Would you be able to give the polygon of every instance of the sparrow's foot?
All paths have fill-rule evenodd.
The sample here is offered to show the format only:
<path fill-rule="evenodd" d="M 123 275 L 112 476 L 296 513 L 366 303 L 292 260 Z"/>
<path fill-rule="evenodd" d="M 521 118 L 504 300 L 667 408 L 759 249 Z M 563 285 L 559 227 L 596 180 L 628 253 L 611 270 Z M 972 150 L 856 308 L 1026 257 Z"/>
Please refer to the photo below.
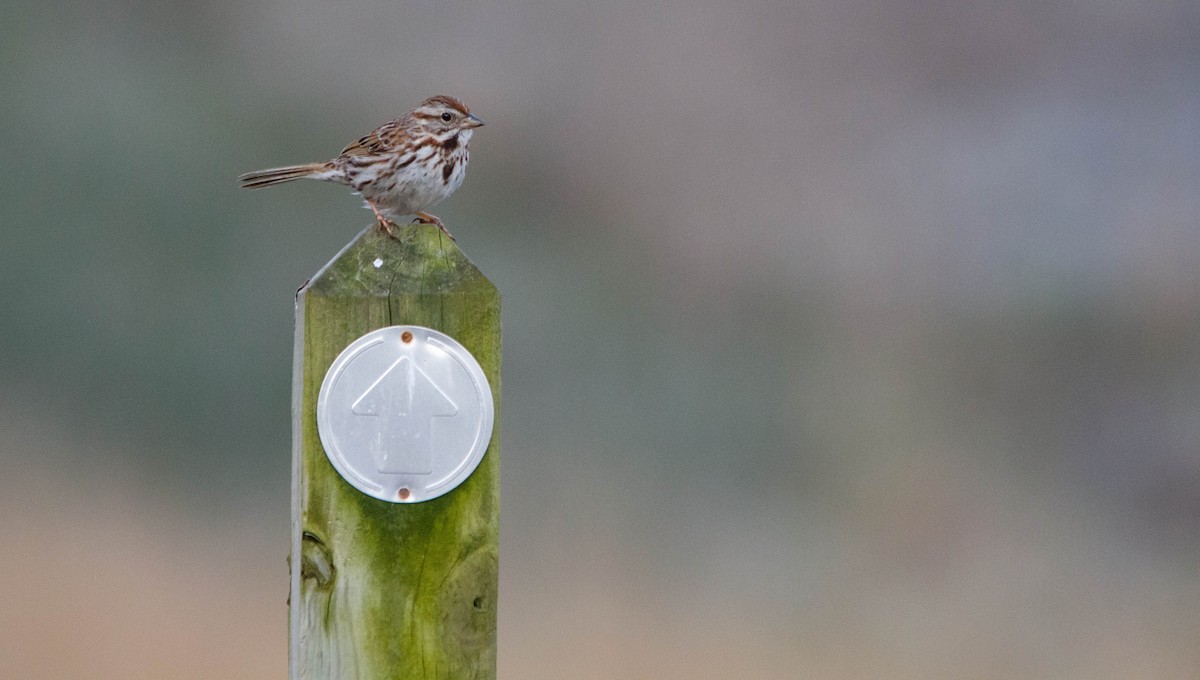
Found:
<path fill-rule="evenodd" d="M 457 239 L 448 231 L 442 221 L 438 217 L 428 213 L 422 212 L 417 212 L 415 222 L 434 224 L 448 237 L 453 241 Z"/>
<path fill-rule="evenodd" d="M 378 230 L 385 233 L 391 238 L 397 238 L 393 232 L 395 223 L 385 217 L 377 208 L 374 203 L 368 200 L 366 202 L 376 216 L 376 226 Z"/>

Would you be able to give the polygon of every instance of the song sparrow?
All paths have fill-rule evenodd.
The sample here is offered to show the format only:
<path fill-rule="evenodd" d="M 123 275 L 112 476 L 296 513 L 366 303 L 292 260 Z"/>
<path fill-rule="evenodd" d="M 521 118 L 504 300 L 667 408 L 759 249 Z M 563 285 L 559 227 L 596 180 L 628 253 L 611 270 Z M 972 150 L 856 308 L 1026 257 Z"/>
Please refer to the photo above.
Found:
<path fill-rule="evenodd" d="M 391 235 L 397 217 L 414 214 L 420 222 L 436 224 L 447 236 L 454 239 L 438 217 L 425 212 L 457 190 L 464 180 L 469 157 L 468 144 L 474 129 L 484 124 L 459 100 L 450 96 L 438 95 L 425 100 L 421 105 L 397 119 L 387 123 L 343 149 L 338 157 L 325 162 L 267 169 L 245 174 L 239 177 L 242 188 L 256 189 L 303 178 L 336 182 L 353 188 L 375 214 L 379 228 Z"/>

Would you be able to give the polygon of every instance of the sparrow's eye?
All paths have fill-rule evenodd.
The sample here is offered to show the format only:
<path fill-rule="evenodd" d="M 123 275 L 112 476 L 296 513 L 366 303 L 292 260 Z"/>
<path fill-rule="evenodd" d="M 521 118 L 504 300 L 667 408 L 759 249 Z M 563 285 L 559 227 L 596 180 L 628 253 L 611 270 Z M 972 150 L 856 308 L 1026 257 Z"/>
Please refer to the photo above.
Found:
<path fill-rule="evenodd" d="M 444 112 L 441 116 L 441 119 L 445 122 L 450 122 L 453 118 L 452 114 L 448 112 Z"/>

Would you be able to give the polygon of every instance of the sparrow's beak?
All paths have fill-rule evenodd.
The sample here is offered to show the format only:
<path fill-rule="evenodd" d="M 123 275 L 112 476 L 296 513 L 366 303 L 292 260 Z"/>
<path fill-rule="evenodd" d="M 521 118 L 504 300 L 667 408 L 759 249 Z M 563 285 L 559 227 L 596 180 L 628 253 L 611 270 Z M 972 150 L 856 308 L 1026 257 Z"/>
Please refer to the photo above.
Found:
<path fill-rule="evenodd" d="M 473 114 L 469 114 L 464 122 L 465 127 L 469 129 L 483 126 L 484 122 L 474 115 Z"/>

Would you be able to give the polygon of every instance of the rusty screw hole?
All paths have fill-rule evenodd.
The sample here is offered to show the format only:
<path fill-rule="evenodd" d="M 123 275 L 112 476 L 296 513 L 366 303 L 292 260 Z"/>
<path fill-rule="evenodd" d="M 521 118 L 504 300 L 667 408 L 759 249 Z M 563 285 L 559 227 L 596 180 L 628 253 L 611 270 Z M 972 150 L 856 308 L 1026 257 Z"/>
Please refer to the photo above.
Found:
<path fill-rule="evenodd" d="M 413 334 L 408 331 L 404 331 L 401 336 L 402 342 L 407 344 L 412 342 L 413 338 Z"/>
<path fill-rule="evenodd" d="M 406 500 L 410 497 L 411 493 L 408 488 L 400 488 L 398 492 L 398 496 L 400 500 Z"/>

